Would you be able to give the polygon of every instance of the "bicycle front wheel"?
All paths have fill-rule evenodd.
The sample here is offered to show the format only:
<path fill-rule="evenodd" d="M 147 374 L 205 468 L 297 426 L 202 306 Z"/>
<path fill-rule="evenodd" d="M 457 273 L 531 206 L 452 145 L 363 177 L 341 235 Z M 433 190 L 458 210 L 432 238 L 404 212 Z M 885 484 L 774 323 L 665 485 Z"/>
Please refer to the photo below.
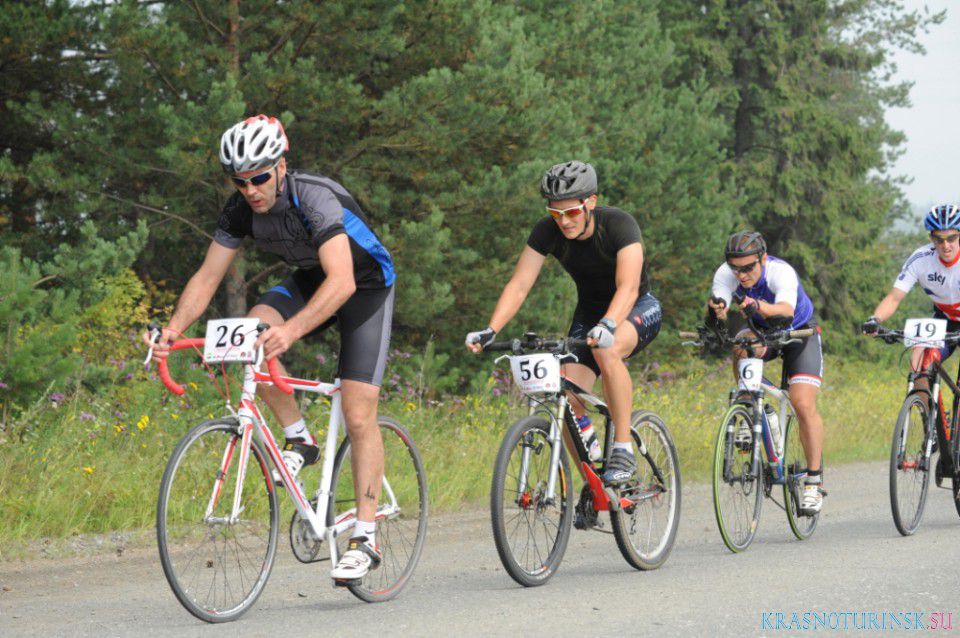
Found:
<path fill-rule="evenodd" d="M 899 533 L 905 536 L 911 535 L 918 529 L 923 514 L 930 481 L 929 461 L 924 468 L 924 455 L 929 426 L 929 405 L 920 394 L 914 393 L 906 398 L 900 411 L 895 428 L 891 447 L 889 484 L 891 507 L 894 523 Z"/>
<path fill-rule="evenodd" d="M 804 540 L 813 534 L 819 519 L 819 512 L 812 516 L 801 513 L 800 509 L 801 499 L 808 467 L 800 436 L 800 427 L 798 421 L 793 416 L 789 416 L 786 424 L 784 448 L 784 482 L 783 486 L 784 500 L 784 505 L 790 528 L 797 539 Z"/>
<path fill-rule="evenodd" d="M 262 592 L 274 563 L 279 525 L 278 500 L 265 453 L 257 440 L 253 440 L 245 468 L 240 465 L 241 440 L 238 421 L 230 417 L 203 422 L 192 429 L 178 444 L 168 462 L 161 483 L 157 509 L 157 534 L 159 553 L 165 575 L 176 597 L 191 614 L 207 622 L 223 622 L 235 619 L 251 607 Z M 243 475 L 238 509 L 233 508 L 238 476 Z"/>
<path fill-rule="evenodd" d="M 752 439 L 748 444 L 735 442 L 737 434 L 743 427 L 752 432 L 753 423 L 752 408 L 742 404 L 734 404 L 728 410 L 722 421 L 718 432 L 713 465 L 713 497 L 716 520 L 724 543 L 734 554 L 744 551 L 751 543 L 757 533 L 764 494 L 762 477 L 752 471 L 753 448 L 760 443 Z"/>
<path fill-rule="evenodd" d="M 427 480 L 420 454 L 407 429 L 391 418 L 380 416 L 378 420 L 384 448 L 384 475 L 376 517 L 376 543 L 382 559 L 378 568 L 372 570 L 358 583 L 348 585 L 349 591 L 365 602 L 382 602 L 396 597 L 407 584 L 415 569 L 424 547 L 427 527 L 428 505 Z M 336 454 L 332 480 L 333 494 L 327 517 L 327 526 L 355 522 L 357 498 L 354 483 L 350 440 L 346 437 Z M 349 541 L 350 533 L 340 533 L 337 540 L 338 556 L 343 554 Z"/>
<path fill-rule="evenodd" d="M 571 529 L 573 509 L 573 493 L 567 460 L 562 440 L 556 443 L 560 449 L 553 497 L 548 496 L 551 464 L 554 448 L 549 438 L 550 424 L 542 416 L 532 415 L 519 420 L 510 427 L 501 444 L 496 459 L 491 490 L 491 516 L 494 539 L 499 556 L 507 572 L 516 582 L 527 587 L 542 585 L 555 573 L 565 552 Z"/>
<path fill-rule="evenodd" d="M 660 417 L 650 411 L 638 411 L 633 413 L 631 421 L 631 434 L 637 466 L 637 482 L 620 490 L 619 495 L 635 503 L 618 511 L 611 510 L 612 529 L 621 554 L 630 565 L 640 570 L 651 570 L 660 567 L 667 559 L 672 549 L 678 529 L 681 498 L 679 465 L 675 445 L 668 429 Z"/>

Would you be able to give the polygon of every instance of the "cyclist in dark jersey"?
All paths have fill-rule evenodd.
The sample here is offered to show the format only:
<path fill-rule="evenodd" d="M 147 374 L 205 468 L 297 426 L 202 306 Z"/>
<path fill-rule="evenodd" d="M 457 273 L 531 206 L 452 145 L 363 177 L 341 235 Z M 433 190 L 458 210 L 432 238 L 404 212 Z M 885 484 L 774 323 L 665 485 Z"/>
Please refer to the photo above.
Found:
<path fill-rule="evenodd" d="M 564 375 L 582 387 L 591 388 L 600 375 L 615 428 L 614 447 L 602 479 L 608 484 L 617 485 L 630 481 L 636 474 L 636 462 L 629 428 L 632 408 L 632 381 L 624 361 L 649 344 L 658 334 L 661 323 L 661 306 L 650 292 L 640 228 L 632 216 L 620 209 L 598 205 L 596 172 L 590 164 L 573 161 L 556 165 L 546 172 L 541 184 L 541 194 L 546 198 L 549 215 L 534 226 L 511 279 L 505 287 L 486 329 L 467 334 L 466 345 L 476 353 L 483 349 L 518 311 L 537 278 L 547 255 L 553 255 L 574 280 L 579 295 L 568 336 L 586 339 L 594 347 L 577 350 L 579 363 L 565 365 Z M 584 408 L 574 397 L 570 400 L 592 459 L 597 460 L 602 453 Z"/>
<path fill-rule="evenodd" d="M 226 202 L 203 264 L 186 286 L 154 352 L 161 357 L 168 355 L 168 344 L 201 316 L 231 265 L 245 237 L 252 237 L 257 248 L 276 254 L 296 270 L 280 284 L 264 293 L 248 314 L 272 326 L 259 337 L 266 359 L 281 355 L 303 337 L 337 323 L 341 334 L 338 376 L 342 381 L 342 406 L 351 443 L 355 493 L 365 495 L 357 501 L 357 521 L 349 547 L 331 574 L 336 580 L 357 580 L 379 564 L 374 519 L 382 482 L 384 451 L 377 420 L 379 392 L 388 349 L 394 300 L 394 267 L 389 253 L 370 228 L 356 201 L 342 185 L 318 174 L 288 170 L 283 154 L 290 148 L 281 123 L 276 119 L 258 114 L 230 128 L 221 137 L 220 160 L 238 190 Z M 258 386 L 258 390 L 284 427 L 285 439 L 283 457 L 292 475 L 319 458 L 318 443 L 306 425 L 295 399 L 270 386 Z"/>

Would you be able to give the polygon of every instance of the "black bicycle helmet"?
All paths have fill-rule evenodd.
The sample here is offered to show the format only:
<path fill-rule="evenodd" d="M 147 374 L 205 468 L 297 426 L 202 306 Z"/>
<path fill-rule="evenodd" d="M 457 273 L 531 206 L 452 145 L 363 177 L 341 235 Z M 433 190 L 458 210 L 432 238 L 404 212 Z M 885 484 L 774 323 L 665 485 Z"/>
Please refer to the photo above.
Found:
<path fill-rule="evenodd" d="M 597 177 L 595 169 L 590 164 L 574 160 L 552 166 L 543 176 L 540 189 L 542 196 L 550 201 L 557 201 L 569 199 L 585 199 L 597 192 Z"/>
<path fill-rule="evenodd" d="M 725 250 L 725 255 L 726 259 L 733 257 L 741 257 L 753 255 L 762 255 L 766 253 L 766 245 L 762 236 L 759 232 L 751 231 L 741 231 L 731 235 L 728 240 Z"/>

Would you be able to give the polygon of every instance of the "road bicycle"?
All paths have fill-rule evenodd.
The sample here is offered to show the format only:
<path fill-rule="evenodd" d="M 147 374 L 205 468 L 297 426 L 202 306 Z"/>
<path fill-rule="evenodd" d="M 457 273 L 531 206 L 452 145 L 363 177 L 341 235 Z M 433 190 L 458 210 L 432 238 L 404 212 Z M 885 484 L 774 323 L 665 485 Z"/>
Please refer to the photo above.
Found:
<path fill-rule="evenodd" d="M 239 407 L 235 410 L 227 397 L 227 416 L 204 421 L 191 429 L 175 447 L 162 478 L 157 506 L 157 539 L 163 571 L 176 597 L 191 614 L 207 622 L 233 621 L 253 605 L 265 587 L 275 560 L 280 524 L 278 485 L 282 485 L 296 507 L 289 526 L 290 546 L 297 560 L 308 564 L 328 559 L 335 565 L 346 546 L 355 521 L 357 497 L 354 492 L 349 437 L 337 443 L 343 417 L 339 379 L 332 383 L 281 376 L 275 359 L 268 360 L 268 373 L 261 372 L 262 348 L 255 353 L 248 347 L 245 356 L 235 358 L 243 363 L 243 379 Z M 385 471 L 376 518 L 376 540 L 383 562 L 362 579 L 338 582 L 363 601 L 378 602 L 394 598 L 408 582 L 422 553 L 427 525 L 427 482 L 420 454 L 406 427 L 383 415 L 378 420 L 385 448 Z M 271 384 L 290 394 L 296 390 L 328 396 L 331 404 L 319 484 L 311 499 L 300 480 L 292 477 L 255 398 L 257 384 Z M 223 360 L 209 355 L 212 341 L 209 329 L 206 339 L 181 339 L 173 343 L 170 350 L 203 349 L 206 362 Z M 159 362 L 159 376 L 169 391 L 181 396 L 186 390 L 172 379 L 165 358 Z M 258 334 L 269 326 L 260 323 L 252 332 Z M 320 556 L 325 542 L 328 556 Z"/>
<path fill-rule="evenodd" d="M 515 380 L 529 402 L 529 414 L 508 428 L 496 457 L 491 493 L 492 528 L 498 554 L 508 574 L 522 586 L 544 585 L 557 570 L 564 555 L 576 513 L 578 529 L 606 531 L 600 514 L 609 510 L 612 533 L 625 560 L 638 570 L 657 569 L 667 560 L 676 538 L 681 504 L 680 470 L 673 438 L 661 418 L 650 411 L 640 410 L 632 413 L 630 427 L 638 468 L 636 480 L 618 489 L 605 487 L 600 478 L 605 462 L 591 462 L 567 398 L 568 393 L 604 417 L 604 458 L 609 458 L 613 443 L 613 429 L 608 408 L 602 400 L 561 375 L 561 362 L 577 360 L 569 349 L 587 344 L 583 339 L 546 340 L 527 332 L 523 339 L 488 343 L 484 351 L 507 351 L 511 364 Z M 585 480 L 577 503 L 574 507 L 573 484 L 561 436 Z"/>
<path fill-rule="evenodd" d="M 715 516 L 724 543 L 734 554 L 746 550 L 754 539 L 758 528 L 764 496 L 786 512 L 790 528 L 797 539 L 804 540 L 814 533 L 820 514 L 808 515 L 802 513 L 799 506 L 807 471 L 796 413 L 790 401 L 788 381 L 784 370 L 779 389 L 763 376 L 763 359 L 749 357 L 738 360 L 738 387 L 731 392 L 731 404 L 720 423 L 714 452 L 712 485 Z M 814 329 L 764 331 L 751 324 L 755 334 L 731 339 L 724 329 L 699 328 L 697 332 L 679 332 L 681 338 L 690 339 L 684 345 L 714 349 L 732 346 L 751 352 L 753 347 L 779 348 L 813 335 Z M 767 402 L 773 405 L 779 426 L 773 431 L 763 408 Z M 783 504 L 779 503 L 773 495 L 773 486 L 782 486 Z"/>
<path fill-rule="evenodd" d="M 958 408 L 960 404 L 960 388 L 942 367 L 940 344 L 953 345 L 960 342 L 960 332 L 946 332 L 946 320 L 915 319 L 908 321 L 906 330 L 890 330 L 881 326 L 875 336 L 888 344 L 903 342 L 908 346 L 924 346 L 919 372 L 909 371 L 906 396 L 898 415 L 891 444 L 889 486 L 891 507 L 894 523 L 900 534 L 908 536 L 916 532 L 919 527 L 927 499 L 933 455 L 939 451 L 938 461 L 934 467 L 935 485 L 942 488 L 945 477 L 950 479 L 955 508 L 960 516 L 960 432 L 958 428 Z M 945 410 L 941 388 L 941 381 L 953 392 L 952 411 Z M 925 380 L 926 389 L 917 389 L 917 380 Z M 928 326 L 937 326 L 941 329 L 937 335 Z"/>

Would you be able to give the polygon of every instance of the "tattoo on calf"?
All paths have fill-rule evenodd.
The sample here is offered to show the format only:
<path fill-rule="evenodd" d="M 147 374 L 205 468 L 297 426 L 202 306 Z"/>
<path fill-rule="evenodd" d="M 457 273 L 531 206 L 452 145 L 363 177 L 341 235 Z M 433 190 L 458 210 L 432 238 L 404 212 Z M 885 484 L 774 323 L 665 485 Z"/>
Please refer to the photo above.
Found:
<path fill-rule="evenodd" d="M 372 500 L 376 500 L 376 497 L 372 492 L 371 486 L 368 485 L 366 491 L 364 495 L 367 499 Z"/>

